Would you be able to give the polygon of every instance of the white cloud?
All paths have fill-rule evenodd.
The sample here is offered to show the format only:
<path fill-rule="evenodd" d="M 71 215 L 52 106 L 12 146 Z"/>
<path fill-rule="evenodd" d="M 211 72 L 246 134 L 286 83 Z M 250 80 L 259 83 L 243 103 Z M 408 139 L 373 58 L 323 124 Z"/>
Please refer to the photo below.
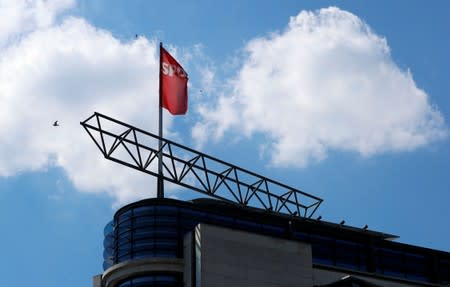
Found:
<path fill-rule="evenodd" d="M 2 19 L 0 27 L 0 46 L 12 38 L 16 38 L 24 33 L 51 26 L 55 21 L 56 16 L 63 11 L 74 6 L 75 4 L 74 0 L 38 0 L 34 1 L 20 0 L 0 0 L 0 19 Z"/>
<path fill-rule="evenodd" d="M 21 2 L 20 9 L 13 11 L 22 15 L 13 15 L 10 19 L 18 19 L 15 24 L 1 32 L 3 39 L 19 36 L 16 41 L 10 41 L 0 49 L 0 176 L 13 176 L 22 171 L 42 170 L 51 165 L 62 167 L 79 190 L 90 192 L 108 192 L 121 203 L 155 195 L 154 178 L 104 159 L 79 123 L 96 111 L 103 113 L 151 131 L 157 131 L 158 99 L 157 95 L 158 74 L 157 43 L 142 37 L 127 43 L 121 42 L 106 31 L 94 27 L 81 18 L 64 17 L 60 23 L 53 23 L 56 14 L 71 6 L 71 1 L 45 1 L 29 2 Z M 1 14 L 5 15 L 11 12 L 5 5 L 2 1 Z M 165 128 L 170 129 L 171 117 L 165 117 Z M 28 27 L 29 18 L 36 19 L 32 27 Z M 60 127 L 51 126 L 56 119 L 60 121 Z"/>
<path fill-rule="evenodd" d="M 213 106 L 201 106 L 199 110 L 202 117 L 191 132 L 201 143 L 212 137 L 219 141 L 225 133 L 234 130 L 236 135 L 250 136 L 255 133 L 264 133 L 271 142 L 262 144 L 261 151 L 270 153 L 275 164 L 301 166 L 325 158 L 330 149 L 356 151 L 366 156 L 389 150 L 406 150 L 416 148 L 445 135 L 443 120 L 437 109 L 430 106 L 426 93 L 417 88 L 409 72 L 402 71 L 391 61 L 386 41 L 376 35 L 354 15 L 331 7 L 316 13 L 304 12 L 291 19 L 289 26 L 284 32 L 250 41 L 246 46 L 242 67 Z M 104 159 L 79 123 L 96 111 L 103 113 L 151 131 L 157 131 L 157 94 L 158 74 L 157 43 L 141 37 L 129 42 L 120 41 L 107 31 L 94 27 L 83 19 L 60 15 L 75 4 L 71 1 L 30 1 L 8 2 L 0 0 L 0 19 L 8 19 L 8 25 L 0 25 L 0 159 L 0 176 L 13 176 L 24 171 L 44 170 L 49 166 L 60 166 L 79 190 L 87 192 L 107 192 L 120 204 L 156 194 L 154 178 Z M 202 62 L 193 64 L 203 79 L 197 82 L 191 81 L 190 94 L 193 101 L 210 102 L 214 90 L 223 90 L 223 85 L 217 82 L 216 69 L 211 59 L 203 55 Z M 171 130 L 171 117 L 165 117 L 165 134 L 178 135 Z M 199 45 L 191 51 L 192 55 L 205 54 Z M 56 119 L 60 121 L 60 127 L 51 126 Z M 189 60 L 189 53 L 182 58 Z"/>
<path fill-rule="evenodd" d="M 264 150 L 268 151 L 274 164 L 284 166 L 304 166 L 324 159 L 330 150 L 351 151 L 367 156 L 389 151 L 407 151 L 423 146 L 446 135 L 444 120 L 437 108 L 430 104 L 426 93 L 417 87 L 410 72 L 401 70 L 392 60 L 386 40 L 375 33 L 354 14 L 333 7 L 313 12 L 304 11 L 291 19 L 286 29 L 266 37 L 253 39 L 245 45 L 242 65 L 235 78 L 230 81 L 229 92 L 221 94 L 215 104 L 202 106 L 199 111 L 203 118 L 194 128 L 192 134 L 201 143 L 211 136 L 218 140 L 227 132 L 249 136 L 258 132 L 269 136 L 270 144 L 264 143 Z"/>

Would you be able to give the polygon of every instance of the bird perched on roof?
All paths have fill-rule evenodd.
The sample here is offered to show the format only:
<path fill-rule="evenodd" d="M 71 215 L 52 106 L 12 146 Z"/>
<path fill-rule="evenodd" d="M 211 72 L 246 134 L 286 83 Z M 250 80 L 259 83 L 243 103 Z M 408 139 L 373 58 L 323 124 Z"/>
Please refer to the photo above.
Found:
<path fill-rule="evenodd" d="M 57 127 L 55 126 L 59 126 L 58 121 L 58 120 L 54 122 L 53 125 L 53 126 Z"/>

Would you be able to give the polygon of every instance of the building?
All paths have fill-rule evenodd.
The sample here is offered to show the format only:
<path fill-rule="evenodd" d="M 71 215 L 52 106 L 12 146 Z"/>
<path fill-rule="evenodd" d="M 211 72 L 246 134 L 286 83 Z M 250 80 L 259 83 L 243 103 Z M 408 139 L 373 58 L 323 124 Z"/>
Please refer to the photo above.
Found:
<path fill-rule="evenodd" d="M 103 274 L 94 276 L 93 287 L 181 286 L 231 286 L 235 287 L 244 286 L 303 286 L 307 287 L 320 286 L 450 286 L 450 253 L 395 242 L 393 235 L 317 220 L 281 214 L 255 208 L 243 207 L 226 202 L 204 198 L 191 201 L 182 201 L 154 197 L 127 205 L 117 211 L 112 221 L 105 227 Z"/>

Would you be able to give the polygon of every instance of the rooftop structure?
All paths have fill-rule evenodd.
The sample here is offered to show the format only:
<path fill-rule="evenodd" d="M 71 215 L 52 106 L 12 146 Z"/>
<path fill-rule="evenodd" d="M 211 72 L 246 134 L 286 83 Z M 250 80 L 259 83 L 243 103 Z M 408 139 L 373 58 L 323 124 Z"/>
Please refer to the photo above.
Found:
<path fill-rule="evenodd" d="M 450 253 L 394 242 L 397 236 L 362 228 L 346 226 L 344 220 L 339 224 L 311 218 L 323 200 L 299 190 L 142 130 L 99 113 L 96 113 L 81 123 L 105 158 L 137 170 L 195 191 L 213 198 L 202 198 L 191 201 L 180 201 L 161 197 L 139 201 L 125 206 L 118 210 L 113 219 L 105 228 L 103 273 L 94 277 L 94 287 L 183 286 L 268 286 L 278 287 L 297 286 L 313 287 L 326 286 L 401 286 L 445 286 L 450 284 Z M 157 160 L 163 168 L 156 171 Z"/>
<path fill-rule="evenodd" d="M 225 201 L 237 203 L 244 207 L 253 207 L 288 214 L 295 216 L 311 217 L 323 201 L 321 198 L 306 193 L 300 190 L 252 172 L 190 148 L 158 136 L 99 113 L 95 113 L 81 123 L 98 148 L 107 159 L 156 177 L 162 178 L 166 181 L 171 182 L 209 196 Z M 161 156 L 163 173 L 158 174 L 156 162 Z"/>
<path fill-rule="evenodd" d="M 139 286 L 365 286 L 445 286 L 450 283 L 450 253 L 404 244 L 392 241 L 396 236 L 389 234 L 306 218 L 295 217 L 253 208 L 242 208 L 237 205 L 210 199 L 197 199 L 190 202 L 156 198 L 139 201 L 125 206 L 116 212 L 113 220 L 105 227 L 104 256 L 104 273 L 94 278 L 94 286 L 110 287 Z"/>

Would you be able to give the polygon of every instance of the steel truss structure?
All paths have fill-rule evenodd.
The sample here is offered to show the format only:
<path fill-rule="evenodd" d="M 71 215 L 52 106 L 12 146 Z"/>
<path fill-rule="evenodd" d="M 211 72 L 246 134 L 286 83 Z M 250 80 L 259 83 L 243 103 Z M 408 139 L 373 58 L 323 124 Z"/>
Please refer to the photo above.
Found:
<path fill-rule="evenodd" d="M 80 123 L 103 154 L 105 158 L 148 174 L 158 177 L 158 156 L 162 153 L 163 172 L 162 176 L 164 180 L 188 188 L 215 198 L 234 203 L 242 206 L 260 208 L 268 211 L 309 218 L 313 215 L 323 200 L 317 197 L 239 167 L 169 140 L 96 112 L 84 121 Z M 158 148 L 159 139 L 162 141 L 162 147 Z"/>

